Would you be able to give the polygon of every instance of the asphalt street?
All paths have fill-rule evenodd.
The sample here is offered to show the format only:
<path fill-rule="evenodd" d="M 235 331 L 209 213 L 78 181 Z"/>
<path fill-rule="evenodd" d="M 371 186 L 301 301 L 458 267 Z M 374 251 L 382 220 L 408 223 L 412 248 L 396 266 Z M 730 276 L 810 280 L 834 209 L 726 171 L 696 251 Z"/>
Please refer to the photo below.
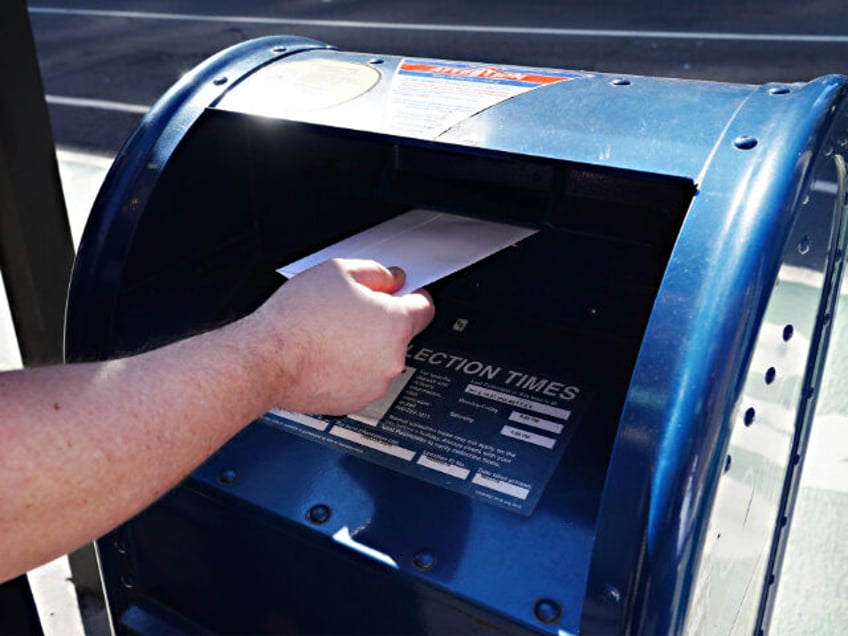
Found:
<path fill-rule="evenodd" d="M 627 0 L 551 0 L 466 2 L 399 2 L 388 0 L 247 0 L 242 2 L 174 0 L 75 0 L 65 3 L 30 2 L 30 13 L 57 145 L 113 155 L 140 119 L 140 114 L 185 72 L 210 55 L 226 47 L 251 38 L 274 34 L 294 34 L 315 38 L 345 50 L 631 74 L 752 83 L 804 81 L 828 73 L 848 73 L 848 4 L 842 0 L 704 1 L 678 2 L 659 0 L 635 3 Z"/>

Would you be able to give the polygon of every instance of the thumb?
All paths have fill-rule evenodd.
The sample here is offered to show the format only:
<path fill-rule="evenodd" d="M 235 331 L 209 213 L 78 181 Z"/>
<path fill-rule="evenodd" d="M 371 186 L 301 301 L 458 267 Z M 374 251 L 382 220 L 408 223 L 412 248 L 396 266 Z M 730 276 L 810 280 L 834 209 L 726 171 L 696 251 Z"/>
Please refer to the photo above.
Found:
<path fill-rule="evenodd" d="M 375 261 L 361 260 L 351 260 L 346 262 L 348 274 L 357 282 L 367 287 L 373 291 L 391 294 L 401 288 L 405 280 L 405 272 L 399 267 L 384 267 Z"/>
<path fill-rule="evenodd" d="M 435 314 L 435 309 L 432 297 L 426 290 L 421 289 L 397 299 L 402 305 L 406 311 L 407 315 L 411 321 L 412 335 L 414 336 L 421 332 L 433 319 Z"/>

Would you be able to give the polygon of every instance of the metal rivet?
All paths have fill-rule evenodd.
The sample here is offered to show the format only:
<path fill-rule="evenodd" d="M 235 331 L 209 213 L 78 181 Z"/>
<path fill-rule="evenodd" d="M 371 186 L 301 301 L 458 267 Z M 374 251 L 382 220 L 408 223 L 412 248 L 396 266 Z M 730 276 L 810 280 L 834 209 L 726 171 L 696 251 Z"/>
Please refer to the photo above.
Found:
<path fill-rule="evenodd" d="M 785 342 L 788 342 L 793 336 L 794 332 L 794 328 L 792 324 L 787 324 L 783 330 L 782 337 Z"/>
<path fill-rule="evenodd" d="M 534 615 L 540 622 L 548 624 L 556 622 L 561 617 L 561 608 L 558 603 L 550 599 L 541 599 L 534 605 Z"/>
<path fill-rule="evenodd" d="M 130 575 L 123 575 L 120 579 L 121 584 L 124 588 L 129 590 L 134 588 L 135 586 L 134 578 Z"/>
<path fill-rule="evenodd" d="M 126 544 L 120 539 L 115 539 L 113 545 L 116 552 L 123 555 L 127 553 L 128 551 Z"/>
<path fill-rule="evenodd" d="M 603 589 L 601 596 L 603 600 L 609 603 L 617 605 L 621 602 L 621 594 L 618 588 L 611 584 L 606 584 Z"/>
<path fill-rule="evenodd" d="M 238 478 L 238 472 L 234 469 L 225 469 L 219 473 L 217 478 L 220 484 L 231 484 L 235 482 Z"/>
<path fill-rule="evenodd" d="M 618 78 L 611 81 L 609 85 L 616 86 L 627 86 L 631 84 L 631 81 L 628 79 L 622 78 Z"/>
<path fill-rule="evenodd" d="M 740 136 L 733 140 L 734 146 L 739 149 L 746 150 L 754 148 L 758 144 L 758 140 L 754 137 L 748 136 Z"/>
<path fill-rule="evenodd" d="M 368 64 L 377 65 L 383 64 L 385 60 L 378 58 L 373 58 L 368 61 Z"/>
<path fill-rule="evenodd" d="M 227 83 L 228 79 L 226 76 L 220 76 L 214 79 L 213 79 L 212 83 L 215 85 L 222 85 L 226 83 Z"/>
<path fill-rule="evenodd" d="M 283 53 L 287 51 L 287 47 L 283 46 L 275 46 L 270 50 L 274 53 Z"/>
<path fill-rule="evenodd" d="M 773 383 L 776 377 L 776 369 L 773 367 L 769 367 L 765 374 L 765 382 L 769 385 Z"/>
<path fill-rule="evenodd" d="M 750 426 L 754 422 L 756 414 L 755 410 L 752 406 L 745 411 L 743 418 L 744 426 Z"/>
<path fill-rule="evenodd" d="M 782 95 L 790 93 L 791 89 L 787 87 L 783 86 L 778 86 L 769 88 L 768 93 L 772 95 Z"/>
<path fill-rule="evenodd" d="M 729 471 L 731 467 L 732 461 L 731 455 L 729 453 L 726 457 L 725 463 L 724 470 L 725 473 Z"/>
<path fill-rule="evenodd" d="M 437 562 L 435 554 L 428 550 L 422 550 L 414 554 L 412 561 L 414 566 L 421 571 L 428 571 L 434 568 Z"/>
<path fill-rule="evenodd" d="M 811 246 L 811 242 L 810 238 L 805 234 L 800 240 L 798 244 L 798 251 L 800 255 L 805 255 L 810 252 Z"/>
<path fill-rule="evenodd" d="M 327 522 L 330 518 L 332 513 L 329 506 L 323 504 L 319 504 L 312 507 L 307 513 L 307 519 L 311 522 L 319 525 Z"/>

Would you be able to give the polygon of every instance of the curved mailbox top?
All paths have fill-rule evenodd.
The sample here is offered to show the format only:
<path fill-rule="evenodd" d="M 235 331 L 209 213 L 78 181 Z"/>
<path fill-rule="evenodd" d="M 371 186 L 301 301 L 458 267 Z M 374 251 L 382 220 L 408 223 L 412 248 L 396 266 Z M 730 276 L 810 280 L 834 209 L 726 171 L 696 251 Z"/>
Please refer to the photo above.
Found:
<path fill-rule="evenodd" d="M 426 59 L 315 50 L 281 59 L 256 70 L 232 87 L 214 106 L 219 109 L 480 148 L 685 177 L 694 181 L 700 175 L 725 124 L 755 88 L 742 85 L 607 75 L 594 73 Z"/>

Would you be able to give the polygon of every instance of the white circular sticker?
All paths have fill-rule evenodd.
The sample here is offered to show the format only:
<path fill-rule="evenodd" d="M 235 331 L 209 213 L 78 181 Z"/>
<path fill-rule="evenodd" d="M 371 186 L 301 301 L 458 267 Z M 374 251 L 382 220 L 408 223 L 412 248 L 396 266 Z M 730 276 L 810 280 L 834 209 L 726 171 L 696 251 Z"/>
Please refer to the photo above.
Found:
<path fill-rule="evenodd" d="M 219 105 L 224 108 L 265 115 L 278 115 L 324 109 L 347 102 L 365 93 L 380 81 L 380 73 L 372 67 L 363 64 L 320 59 L 276 63 L 259 70 L 227 94 Z"/>

